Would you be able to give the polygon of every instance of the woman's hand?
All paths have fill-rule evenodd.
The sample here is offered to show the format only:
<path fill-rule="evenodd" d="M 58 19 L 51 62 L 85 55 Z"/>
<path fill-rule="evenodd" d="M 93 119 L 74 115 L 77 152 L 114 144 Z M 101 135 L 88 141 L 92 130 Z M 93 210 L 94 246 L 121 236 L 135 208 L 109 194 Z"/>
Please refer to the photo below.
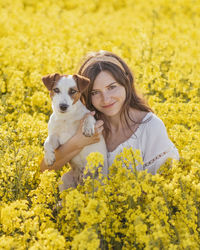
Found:
<path fill-rule="evenodd" d="M 82 129 L 84 121 L 88 115 L 94 115 L 95 113 L 94 111 L 85 115 L 80 122 L 80 125 L 75 135 L 74 134 L 74 138 L 77 142 L 77 146 L 81 148 L 83 148 L 88 145 L 96 143 L 100 141 L 100 135 L 104 128 L 103 127 L 103 121 L 101 120 L 96 121 L 95 128 L 95 134 L 90 137 L 86 137 L 84 134 L 83 136 Z"/>

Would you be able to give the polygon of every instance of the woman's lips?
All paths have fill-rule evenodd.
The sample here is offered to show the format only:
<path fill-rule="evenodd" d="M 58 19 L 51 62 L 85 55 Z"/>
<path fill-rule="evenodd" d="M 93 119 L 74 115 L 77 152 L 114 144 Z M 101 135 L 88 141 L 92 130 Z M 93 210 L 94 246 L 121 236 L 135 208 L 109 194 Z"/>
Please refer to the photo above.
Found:
<path fill-rule="evenodd" d="M 102 108 L 107 108 L 112 107 L 115 103 L 116 102 L 113 103 L 108 105 L 102 106 Z"/>

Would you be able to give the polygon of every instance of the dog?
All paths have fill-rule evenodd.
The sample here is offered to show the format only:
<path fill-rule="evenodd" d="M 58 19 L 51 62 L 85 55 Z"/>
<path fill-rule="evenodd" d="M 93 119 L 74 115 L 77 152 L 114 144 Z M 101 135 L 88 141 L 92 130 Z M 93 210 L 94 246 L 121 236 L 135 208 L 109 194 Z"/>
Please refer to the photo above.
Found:
<path fill-rule="evenodd" d="M 52 106 L 53 112 L 50 117 L 48 124 L 48 136 L 45 141 L 44 146 L 45 155 L 44 158 L 46 165 L 51 166 L 55 160 L 55 149 L 69 140 L 76 132 L 80 124 L 80 120 L 84 117 L 84 115 L 90 112 L 80 100 L 81 95 L 85 89 L 86 90 L 90 83 L 89 79 L 78 74 L 70 75 L 61 75 L 57 73 L 42 77 L 43 83 L 50 92 L 50 96 L 52 101 Z M 86 158 L 90 152 L 99 152 L 103 154 L 104 158 L 104 165 L 102 168 L 103 175 L 106 176 L 108 167 L 107 158 L 107 151 L 105 142 L 103 136 L 100 134 L 100 141 L 96 143 L 84 147 L 81 152 L 77 155 L 69 162 L 72 169 L 61 177 L 62 183 L 59 187 L 60 191 L 62 191 L 71 187 L 74 188 L 83 180 L 84 176 L 83 172 L 86 165 Z M 88 115 L 83 123 L 82 131 L 85 136 L 92 136 L 95 132 L 95 128 L 94 128 L 96 121 L 92 115 Z"/>

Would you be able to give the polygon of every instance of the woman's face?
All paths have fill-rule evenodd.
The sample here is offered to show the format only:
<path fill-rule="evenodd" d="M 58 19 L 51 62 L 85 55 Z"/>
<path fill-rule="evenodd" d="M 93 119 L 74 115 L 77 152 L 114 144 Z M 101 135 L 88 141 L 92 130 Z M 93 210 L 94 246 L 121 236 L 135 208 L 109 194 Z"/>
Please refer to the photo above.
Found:
<path fill-rule="evenodd" d="M 97 76 L 94 82 L 93 88 L 91 92 L 91 96 L 92 104 L 96 109 L 105 115 L 111 117 L 120 114 L 121 109 L 124 103 L 126 96 L 126 92 L 124 87 L 117 82 L 116 81 L 112 75 L 107 71 L 101 71 Z"/>

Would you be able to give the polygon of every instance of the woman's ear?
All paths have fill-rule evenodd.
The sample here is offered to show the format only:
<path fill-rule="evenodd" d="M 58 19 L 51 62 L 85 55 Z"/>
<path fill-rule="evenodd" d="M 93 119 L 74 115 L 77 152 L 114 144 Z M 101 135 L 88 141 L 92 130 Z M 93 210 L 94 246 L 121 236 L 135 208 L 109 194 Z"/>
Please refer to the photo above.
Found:
<path fill-rule="evenodd" d="M 76 75 L 73 75 L 74 80 L 76 81 L 78 90 L 82 93 L 83 92 L 87 89 L 90 83 L 90 80 L 87 78 L 78 74 L 74 74 Z"/>
<path fill-rule="evenodd" d="M 60 74 L 56 73 L 52 74 L 42 77 L 42 80 L 44 84 L 47 88 L 50 92 L 51 91 L 53 87 L 62 76 Z"/>

